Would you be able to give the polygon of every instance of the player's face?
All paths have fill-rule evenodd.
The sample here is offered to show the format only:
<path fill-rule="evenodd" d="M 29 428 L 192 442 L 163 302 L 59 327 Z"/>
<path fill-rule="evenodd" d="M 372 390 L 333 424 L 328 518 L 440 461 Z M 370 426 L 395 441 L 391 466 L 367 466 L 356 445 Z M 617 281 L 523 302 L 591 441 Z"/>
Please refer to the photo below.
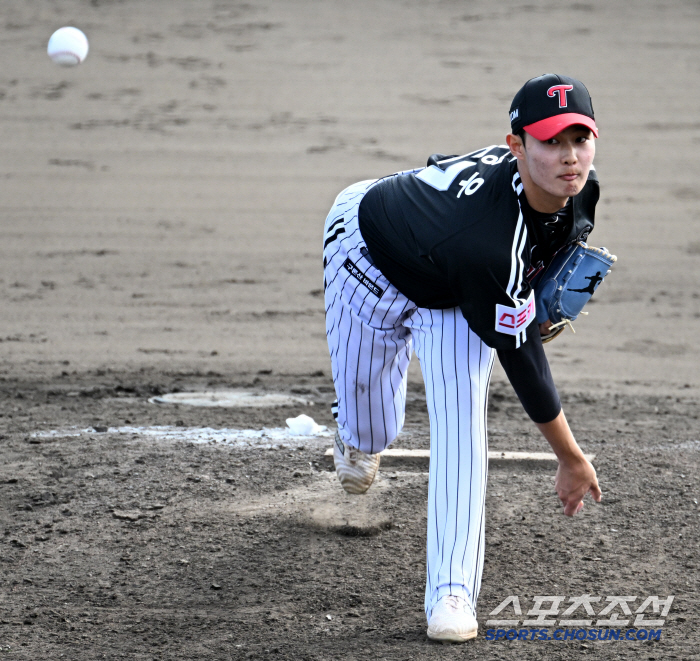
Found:
<path fill-rule="evenodd" d="M 553 212 L 561 208 L 566 204 L 567 198 L 577 195 L 586 183 L 595 153 L 595 144 L 592 132 L 588 129 L 579 125 L 569 127 L 549 140 L 541 141 L 527 134 L 524 147 L 512 151 L 518 159 L 519 169 L 529 203 L 534 209 L 544 212 Z"/>

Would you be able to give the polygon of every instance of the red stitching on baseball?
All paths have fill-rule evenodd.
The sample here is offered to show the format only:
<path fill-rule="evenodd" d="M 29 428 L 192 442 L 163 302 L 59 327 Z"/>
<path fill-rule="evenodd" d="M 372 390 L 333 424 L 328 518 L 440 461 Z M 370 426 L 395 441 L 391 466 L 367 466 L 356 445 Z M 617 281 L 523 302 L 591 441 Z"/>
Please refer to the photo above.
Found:
<path fill-rule="evenodd" d="M 52 53 L 51 56 L 52 59 L 57 56 L 62 55 L 71 55 L 76 58 L 76 59 L 78 63 L 82 62 L 82 58 L 75 53 L 71 51 L 57 51 L 59 52 Z"/>

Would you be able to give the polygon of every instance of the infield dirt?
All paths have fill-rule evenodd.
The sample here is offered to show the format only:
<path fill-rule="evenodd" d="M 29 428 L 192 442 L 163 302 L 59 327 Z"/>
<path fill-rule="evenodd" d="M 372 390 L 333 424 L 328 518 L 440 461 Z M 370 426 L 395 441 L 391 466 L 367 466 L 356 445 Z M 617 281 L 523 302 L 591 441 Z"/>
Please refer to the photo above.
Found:
<path fill-rule="evenodd" d="M 3 143 L 0 293 L 4 310 L 0 354 L 0 656 L 21 659 L 336 659 L 523 658 L 696 659 L 698 653 L 698 334 L 700 303 L 698 192 L 700 5 L 696 2 L 397 2 L 185 2 L 7 0 L 0 21 L 0 129 Z M 421 467 L 384 469 L 366 497 L 345 496 L 322 457 L 328 438 L 289 442 L 282 446 L 194 444 L 184 432 L 201 428 L 258 429 L 284 426 L 285 418 L 304 412 L 331 427 L 332 386 L 325 344 L 320 257 L 322 221 L 336 194 L 349 183 L 421 165 L 432 152 L 457 153 L 504 141 L 510 99 L 524 80 L 547 71 L 566 73 L 587 82 L 601 131 L 595 161 L 603 189 L 592 245 L 605 245 L 620 258 L 583 321 L 546 348 L 568 417 L 584 451 L 593 453 L 605 499 L 571 520 L 561 515 L 550 468 L 493 468 L 489 474 L 485 572 L 479 604 L 480 636 L 458 649 L 428 643 L 423 610 L 427 476 Z M 488 615 L 506 596 L 579 595 L 676 595 L 659 642 L 488 642 L 484 637 Z M 308 407 L 227 410 L 158 406 L 147 401 L 155 393 L 233 387 L 300 394 L 312 402 Z M 490 450 L 547 450 L 499 371 L 494 377 L 489 415 Z M 45 55 L 46 40 L 60 25 L 76 25 L 90 38 L 91 52 L 81 67 L 60 70 Z M 418 365 L 410 374 L 407 426 L 395 447 L 428 447 L 428 422 Z M 184 431 L 182 440 L 159 440 L 138 431 L 160 424 Z M 86 429 L 77 436 L 46 436 L 46 431 Z"/>

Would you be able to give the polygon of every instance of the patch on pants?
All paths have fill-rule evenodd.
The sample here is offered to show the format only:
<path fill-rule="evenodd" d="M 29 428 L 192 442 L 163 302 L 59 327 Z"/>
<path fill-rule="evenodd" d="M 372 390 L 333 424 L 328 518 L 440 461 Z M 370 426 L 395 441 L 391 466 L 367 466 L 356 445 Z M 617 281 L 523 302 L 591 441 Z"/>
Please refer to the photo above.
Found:
<path fill-rule="evenodd" d="M 362 271 L 348 258 L 347 258 L 343 265 L 344 268 L 362 284 L 366 287 L 379 298 L 384 294 L 384 290 L 381 288 Z"/>

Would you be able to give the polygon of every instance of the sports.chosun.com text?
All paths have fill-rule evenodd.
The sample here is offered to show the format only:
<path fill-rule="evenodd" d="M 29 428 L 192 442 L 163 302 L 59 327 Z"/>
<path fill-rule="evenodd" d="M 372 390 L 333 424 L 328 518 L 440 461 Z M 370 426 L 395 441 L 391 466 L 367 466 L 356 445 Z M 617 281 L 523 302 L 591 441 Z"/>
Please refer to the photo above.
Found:
<path fill-rule="evenodd" d="M 484 640 L 493 641 L 586 641 L 648 641 L 661 639 L 662 629 L 606 629 L 584 628 L 579 629 L 569 628 L 551 630 L 547 628 L 542 629 L 536 628 L 508 629 L 500 628 L 496 629 L 487 629 Z"/>

